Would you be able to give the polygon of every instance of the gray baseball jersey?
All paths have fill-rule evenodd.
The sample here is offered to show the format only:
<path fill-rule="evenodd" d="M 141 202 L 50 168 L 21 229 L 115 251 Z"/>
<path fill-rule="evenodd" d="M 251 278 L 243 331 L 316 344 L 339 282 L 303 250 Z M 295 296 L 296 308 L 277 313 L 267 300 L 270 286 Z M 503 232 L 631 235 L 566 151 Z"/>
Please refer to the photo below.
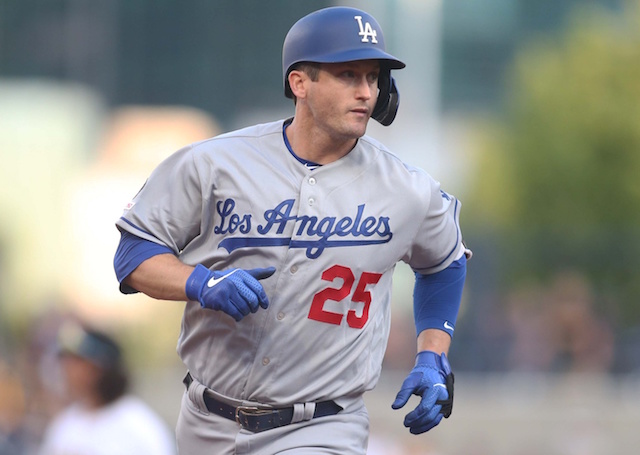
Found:
<path fill-rule="evenodd" d="M 198 302 L 187 302 L 177 351 L 195 379 L 219 393 L 234 398 L 281 406 L 294 403 L 325 400 L 346 401 L 375 386 L 379 376 L 390 327 L 391 281 L 396 262 L 405 261 L 416 271 L 426 274 L 440 271 L 464 253 L 458 222 L 460 202 L 440 190 L 439 184 L 424 171 L 407 165 L 368 135 L 359 139 L 353 151 L 337 161 L 310 171 L 288 151 L 283 138 L 283 120 L 228 133 L 182 148 L 159 165 L 117 223 L 119 228 L 172 249 L 186 265 L 200 263 L 212 269 L 276 267 L 278 272 L 262 282 L 270 301 L 269 308 L 247 316 L 239 322 L 221 312 L 202 309 Z"/>

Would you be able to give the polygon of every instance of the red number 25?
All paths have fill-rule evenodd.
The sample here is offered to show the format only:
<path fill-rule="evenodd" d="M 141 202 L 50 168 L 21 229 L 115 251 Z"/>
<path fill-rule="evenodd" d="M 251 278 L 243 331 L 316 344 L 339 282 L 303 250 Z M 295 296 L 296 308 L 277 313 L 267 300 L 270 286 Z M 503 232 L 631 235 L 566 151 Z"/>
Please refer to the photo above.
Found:
<path fill-rule="evenodd" d="M 337 279 L 342 279 L 342 284 L 339 288 L 328 287 L 317 293 L 314 297 L 309 311 L 308 318 L 314 320 L 337 325 L 341 324 L 344 314 L 330 311 L 324 309 L 324 305 L 327 300 L 339 302 L 348 297 L 351 293 L 352 288 L 356 278 L 350 268 L 338 265 L 334 265 L 322 273 L 322 280 L 332 282 Z M 351 298 L 351 302 L 360 302 L 364 303 L 362 313 L 359 317 L 353 309 L 348 310 L 346 319 L 349 327 L 360 329 L 365 325 L 368 319 L 369 309 L 371 301 L 371 293 L 366 289 L 369 284 L 373 285 L 377 284 L 383 274 L 363 272 L 360 278 Z"/>

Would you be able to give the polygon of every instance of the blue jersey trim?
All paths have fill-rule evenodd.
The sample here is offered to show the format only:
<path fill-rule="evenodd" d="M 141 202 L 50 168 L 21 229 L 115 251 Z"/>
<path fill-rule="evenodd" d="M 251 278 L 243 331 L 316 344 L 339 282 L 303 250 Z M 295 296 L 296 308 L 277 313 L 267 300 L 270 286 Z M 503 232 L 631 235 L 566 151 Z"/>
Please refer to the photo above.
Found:
<path fill-rule="evenodd" d="M 442 330 L 453 336 L 455 326 L 462 296 L 463 288 L 466 276 L 466 256 L 464 255 L 459 259 L 455 261 L 445 269 L 439 272 L 428 275 L 416 274 L 416 280 L 414 290 L 414 318 L 417 334 L 426 329 L 433 328 Z"/>
<path fill-rule="evenodd" d="M 285 144 L 288 150 L 294 158 L 301 163 L 308 169 L 313 170 L 323 165 L 301 158 L 297 155 L 293 150 L 286 134 L 286 127 L 291 124 L 293 119 L 289 119 L 283 122 L 283 129 L 282 131 Z"/>
<path fill-rule="evenodd" d="M 460 238 L 460 229 L 457 221 L 456 222 L 456 241 L 454 246 L 452 250 L 447 255 L 443 260 L 433 266 L 434 268 L 439 266 L 449 259 L 449 257 L 454 253 L 458 246 L 458 242 Z M 457 215 L 458 208 L 459 204 L 457 199 L 455 200 L 454 211 L 454 220 L 457 220 Z M 441 191 L 441 192 L 443 195 L 447 194 Z"/>
<path fill-rule="evenodd" d="M 120 218 L 120 219 L 135 229 L 147 235 L 155 237 L 154 235 L 149 232 L 148 232 L 137 226 L 125 218 L 123 217 Z"/>
<path fill-rule="evenodd" d="M 121 237 L 114 259 L 114 267 L 117 278 L 120 284 L 120 291 L 125 294 L 130 294 L 139 292 L 122 282 L 128 276 L 144 261 L 156 255 L 170 253 L 175 254 L 170 248 L 138 237 L 126 231 L 121 231 Z"/>

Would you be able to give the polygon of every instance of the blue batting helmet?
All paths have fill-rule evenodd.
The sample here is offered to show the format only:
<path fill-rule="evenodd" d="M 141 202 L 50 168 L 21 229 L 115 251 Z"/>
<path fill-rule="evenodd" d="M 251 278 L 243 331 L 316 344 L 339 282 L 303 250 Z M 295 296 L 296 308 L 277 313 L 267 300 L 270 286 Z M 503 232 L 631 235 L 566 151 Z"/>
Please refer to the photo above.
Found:
<path fill-rule="evenodd" d="M 386 126 L 390 124 L 395 117 L 399 102 L 399 96 L 394 80 L 390 75 L 390 69 L 404 69 L 405 64 L 387 52 L 381 27 L 373 16 L 361 10 L 349 7 L 329 7 L 311 13 L 297 21 L 288 32 L 284 40 L 282 57 L 285 97 L 294 98 L 288 82 L 288 75 L 295 65 L 303 62 L 324 63 L 336 63 L 361 60 L 379 60 L 381 64 L 378 101 L 372 115 L 374 119 Z"/>

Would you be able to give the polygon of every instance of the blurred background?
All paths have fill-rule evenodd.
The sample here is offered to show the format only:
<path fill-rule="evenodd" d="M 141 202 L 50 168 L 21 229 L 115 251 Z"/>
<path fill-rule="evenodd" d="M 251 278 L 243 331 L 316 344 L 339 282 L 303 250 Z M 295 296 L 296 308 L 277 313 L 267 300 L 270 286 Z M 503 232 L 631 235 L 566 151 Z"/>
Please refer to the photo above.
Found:
<path fill-rule="evenodd" d="M 391 411 L 390 404 L 413 363 L 415 340 L 411 300 L 413 276 L 405 265 L 398 265 L 394 287 L 392 332 L 379 386 L 366 397 L 371 415 L 371 454 L 490 455 L 610 455 L 635 453 L 640 445 L 640 143 L 640 0 L 377 0 L 341 2 L 322 1 L 88 0 L 0 0 L 0 441 L 21 449 L 5 454 L 31 454 L 52 415 L 59 409 L 57 372 L 51 350 L 61 320 L 76 315 L 115 334 L 124 343 L 136 390 L 173 428 L 179 408 L 184 370 L 175 351 L 183 304 L 120 294 L 111 263 L 119 237 L 114 223 L 156 164 L 183 145 L 232 129 L 293 115 L 293 104 L 282 95 L 281 45 L 288 28 L 300 17 L 318 8 L 339 4 L 363 8 L 375 16 L 384 29 L 388 50 L 408 64 L 394 74 L 401 92 L 401 108 L 389 129 L 372 122 L 368 131 L 406 161 L 424 168 L 464 203 L 461 220 L 466 243 L 474 252 L 450 358 L 456 377 L 456 401 L 451 418 L 424 436 L 413 436 L 402 426 L 405 410 Z"/>

